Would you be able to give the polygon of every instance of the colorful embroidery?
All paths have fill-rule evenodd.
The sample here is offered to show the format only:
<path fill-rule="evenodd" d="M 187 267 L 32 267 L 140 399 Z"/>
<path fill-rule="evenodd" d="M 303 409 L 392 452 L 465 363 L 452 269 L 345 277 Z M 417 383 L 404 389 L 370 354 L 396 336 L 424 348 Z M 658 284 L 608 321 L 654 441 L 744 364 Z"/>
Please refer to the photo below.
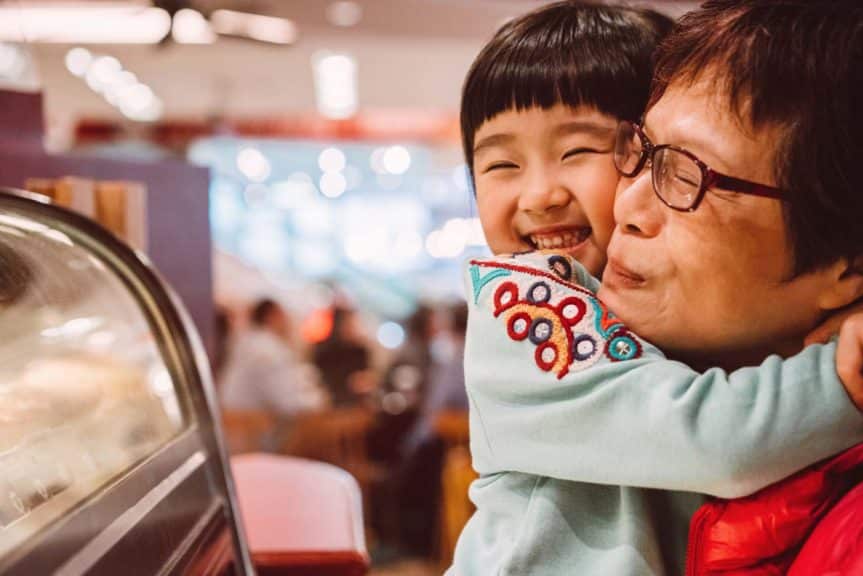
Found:
<path fill-rule="evenodd" d="M 485 285 L 497 278 L 505 276 L 509 276 L 511 272 L 507 270 L 498 268 L 493 270 L 484 276 L 480 277 L 480 269 L 476 266 L 471 266 L 471 272 L 474 297 L 474 304 L 478 303 L 479 294 Z"/>
<path fill-rule="evenodd" d="M 474 260 L 469 264 L 475 303 L 479 304 L 479 298 L 485 287 L 498 281 L 491 298 L 492 314 L 503 321 L 508 335 L 514 341 L 529 341 L 535 346 L 534 359 L 538 367 L 561 378 L 571 370 L 583 370 L 604 356 L 613 362 L 629 360 L 640 357 L 643 351 L 640 341 L 589 291 L 571 282 L 573 275 L 573 263 L 563 255 L 540 256 L 529 267 L 516 262 Z M 533 265 L 547 265 L 548 271 Z M 482 275 L 483 269 L 490 270 Z"/>
<path fill-rule="evenodd" d="M 611 338 L 606 344 L 605 353 L 612 361 L 621 361 L 630 360 L 641 356 L 642 349 L 636 338 L 631 335 L 626 329 L 621 329 L 613 334 Z"/>

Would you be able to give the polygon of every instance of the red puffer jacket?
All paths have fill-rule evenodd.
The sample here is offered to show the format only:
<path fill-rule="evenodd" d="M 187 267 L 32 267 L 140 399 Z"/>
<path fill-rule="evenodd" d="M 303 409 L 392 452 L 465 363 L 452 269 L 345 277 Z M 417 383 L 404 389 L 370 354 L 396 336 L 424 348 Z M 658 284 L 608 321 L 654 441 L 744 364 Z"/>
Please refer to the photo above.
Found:
<path fill-rule="evenodd" d="M 745 498 L 730 500 L 713 499 L 700 508 L 693 517 L 690 528 L 686 576 L 863 576 L 863 452 L 862 443 L 830 459 L 816 464 L 788 478 Z"/>

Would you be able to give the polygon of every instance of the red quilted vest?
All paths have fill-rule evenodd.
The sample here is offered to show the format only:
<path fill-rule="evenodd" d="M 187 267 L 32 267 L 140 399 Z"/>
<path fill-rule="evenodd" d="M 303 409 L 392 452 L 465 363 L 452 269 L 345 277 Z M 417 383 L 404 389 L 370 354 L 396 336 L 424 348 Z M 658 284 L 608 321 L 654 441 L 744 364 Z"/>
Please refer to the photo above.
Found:
<path fill-rule="evenodd" d="M 686 575 L 691 576 L 806 576 L 822 575 L 841 576 L 863 576 L 863 483 L 863 454 L 863 443 L 836 456 L 809 467 L 748 497 L 732 500 L 712 499 L 700 508 L 693 517 L 690 528 Z"/>

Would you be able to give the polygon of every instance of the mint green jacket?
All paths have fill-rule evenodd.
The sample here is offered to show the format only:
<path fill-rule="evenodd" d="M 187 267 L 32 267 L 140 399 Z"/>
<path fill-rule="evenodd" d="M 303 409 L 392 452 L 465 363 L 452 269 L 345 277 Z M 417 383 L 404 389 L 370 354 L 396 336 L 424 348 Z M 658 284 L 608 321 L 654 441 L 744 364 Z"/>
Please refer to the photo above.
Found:
<path fill-rule="evenodd" d="M 716 368 L 701 374 L 678 362 L 667 360 L 658 349 L 629 330 L 593 296 L 598 284 L 575 260 L 555 254 L 537 252 L 508 258 L 473 259 L 464 271 L 470 308 L 465 353 L 466 386 L 470 402 L 471 453 L 478 478 L 469 495 L 478 509 L 459 538 L 451 575 L 625 575 L 678 574 L 683 570 L 688 519 L 702 500 L 696 493 L 732 498 L 748 495 L 813 463 L 863 441 L 863 419 L 849 399 L 835 371 L 835 345 L 812 345 L 787 361 L 771 355 L 761 365 L 729 373 Z"/>

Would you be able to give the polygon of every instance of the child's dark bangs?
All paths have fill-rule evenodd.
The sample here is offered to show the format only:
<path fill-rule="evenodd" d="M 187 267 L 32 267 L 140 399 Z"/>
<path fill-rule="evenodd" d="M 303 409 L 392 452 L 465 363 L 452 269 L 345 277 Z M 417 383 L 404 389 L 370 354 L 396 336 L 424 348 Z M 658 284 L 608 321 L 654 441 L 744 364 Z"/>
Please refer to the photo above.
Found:
<path fill-rule="evenodd" d="M 544 62 L 531 65 L 523 65 L 507 62 L 498 62 L 495 69 L 491 70 L 487 83 L 479 88 L 478 94 L 470 100 L 483 105 L 477 106 L 472 124 L 477 127 L 501 113 L 512 110 L 523 111 L 536 107 L 546 110 L 560 104 L 573 108 L 583 105 L 601 107 L 596 94 L 602 94 L 601 79 L 591 78 L 570 64 L 551 62 Z"/>

